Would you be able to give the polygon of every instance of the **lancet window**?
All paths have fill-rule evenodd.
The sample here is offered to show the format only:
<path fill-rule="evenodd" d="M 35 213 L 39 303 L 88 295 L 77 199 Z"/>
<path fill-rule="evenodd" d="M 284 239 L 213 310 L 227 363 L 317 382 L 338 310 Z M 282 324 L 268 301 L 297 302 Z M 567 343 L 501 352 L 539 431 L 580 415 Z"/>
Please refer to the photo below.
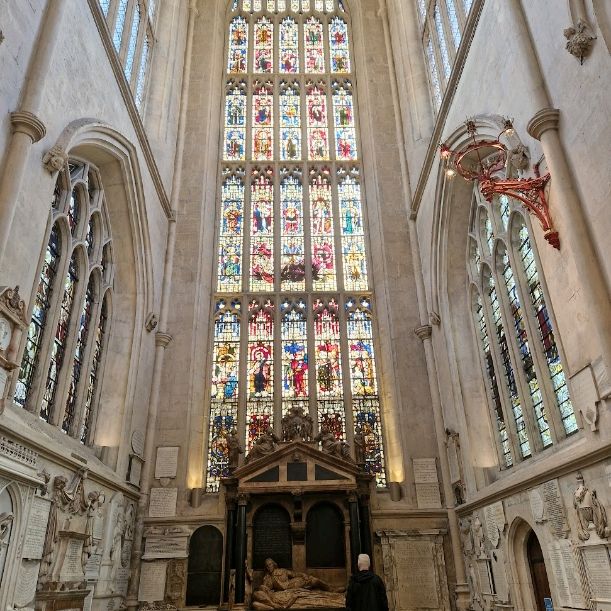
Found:
<path fill-rule="evenodd" d="M 571 401 L 559 347 L 555 338 L 552 318 L 547 306 L 528 223 L 519 203 L 505 196 L 496 197 L 490 206 L 476 191 L 472 212 L 469 242 L 469 275 L 471 282 L 471 299 L 475 333 L 479 349 L 492 420 L 496 428 L 500 461 L 503 468 L 508 468 L 578 431 L 577 421 Z"/>
<path fill-rule="evenodd" d="M 84 443 L 91 441 L 110 314 L 110 294 L 112 287 L 111 237 L 103 189 L 97 169 L 85 162 L 71 160 L 58 176 L 52 204 L 52 224 L 33 303 L 33 309 L 14 395 L 15 402 Z"/>
<path fill-rule="evenodd" d="M 216 493 L 221 478 L 228 475 L 228 442 L 235 432 L 246 452 L 268 426 L 279 433 L 280 419 L 296 406 L 311 414 L 317 432 L 326 427 L 339 439 L 352 443 L 357 433 L 364 442 L 366 467 L 381 487 L 386 485 L 383 436 L 374 349 L 375 332 L 374 303 L 370 282 L 365 221 L 365 196 L 362 182 L 349 17 L 341 0 L 235 0 L 231 5 L 225 61 L 225 92 L 220 174 L 216 290 L 206 490 Z"/>

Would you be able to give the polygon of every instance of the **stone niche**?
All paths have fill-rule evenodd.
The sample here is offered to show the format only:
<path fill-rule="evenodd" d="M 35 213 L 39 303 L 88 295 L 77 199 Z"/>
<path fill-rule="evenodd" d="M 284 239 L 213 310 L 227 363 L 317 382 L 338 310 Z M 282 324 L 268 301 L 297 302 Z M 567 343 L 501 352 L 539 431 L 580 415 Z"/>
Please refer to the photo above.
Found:
<path fill-rule="evenodd" d="M 385 580 L 390 604 L 394 611 L 413 611 L 422 609 L 443 611 L 451 609 L 450 604 L 443 548 L 443 537 L 445 531 L 435 529 L 418 531 L 404 531 L 386 530 L 376 532 L 381 542 Z"/>

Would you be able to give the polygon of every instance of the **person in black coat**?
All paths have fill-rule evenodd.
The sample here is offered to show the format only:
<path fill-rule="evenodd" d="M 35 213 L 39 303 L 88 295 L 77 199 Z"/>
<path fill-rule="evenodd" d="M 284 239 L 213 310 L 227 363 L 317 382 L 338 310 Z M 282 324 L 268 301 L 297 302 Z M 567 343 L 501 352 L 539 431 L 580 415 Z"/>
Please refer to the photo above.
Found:
<path fill-rule="evenodd" d="M 368 555 L 361 553 L 358 557 L 358 573 L 352 575 L 350 579 L 346 595 L 346 607 L 347 611 L 389 611 L 388 601 L 384 581 L 370 570 L 370 559 Z"/>

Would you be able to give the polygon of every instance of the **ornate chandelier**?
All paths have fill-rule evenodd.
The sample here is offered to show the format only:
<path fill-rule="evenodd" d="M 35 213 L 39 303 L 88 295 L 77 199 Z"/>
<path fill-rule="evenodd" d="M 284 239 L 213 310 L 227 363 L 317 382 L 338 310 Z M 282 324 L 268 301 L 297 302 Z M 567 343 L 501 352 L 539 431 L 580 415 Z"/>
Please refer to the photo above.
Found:
<path fill-rule="evenodd" d="M 446 143 L 440 145 L 440 154 L 446 165 L 446 175 L 451 177 L 458 173 L 466 180 L 477 182 L 483 197 L 491 204 L 494 195 L 505 195 L 519 200 L 529 212 L 538 219 L 544 232 L 544 237 L 554 248 L 559 249 L 560 245 L 559 234 L 554 228 L 545 194 L 545 188 L 550 179 L 550 174 L 539 175 L 538 165 L 534 167 L 535 177 L 529 178 L 507 178 L 505 172 L 507 165 L 508 149 L 500 140 L 502 136 L 510 136 L 514 134 L 512 120 L 506 119 L 502 130 L 495 140 L 477 138 L 477 128 L 474 120 L 467 120 L 465 124 L 470 138 L 467 144 L 453 151 Z"/>

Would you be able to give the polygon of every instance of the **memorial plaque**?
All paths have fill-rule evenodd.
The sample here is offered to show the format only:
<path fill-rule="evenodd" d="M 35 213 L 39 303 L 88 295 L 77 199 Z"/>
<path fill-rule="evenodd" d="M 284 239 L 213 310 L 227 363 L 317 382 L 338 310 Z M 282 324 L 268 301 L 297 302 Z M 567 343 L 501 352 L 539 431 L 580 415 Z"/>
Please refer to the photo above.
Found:
<path fill-rule="evenodd" d="M 419 509 L 428 509 L 441 508 L 441 498 L 438 483 L 426 483 L 422 484 L 416 484 L 417 504 Z"/>
<path fill-rule="evenodd" d="M 135 486 L 140 486 L 141 474 L 143 462 L 139 456 L 132 454 L 130 457 L 128 479 L 129 483 Z"/>
<path fill-rule="evenodd" d="M 155 467 L 155 479 L 168 478 L 175 478 L 177 474 L 178 462 L 179 447 L 158 447 L 157 451 Z"/>
<path fill-rule="evenodd" d="M 536 488 L 529 491 L 529 500 L 532 514 L 535 522 L 540 523 L 544 521 L 544 514 L 545 508 L 544 504 L 543 499 L 539 490 Z"/>
<path fill-rule="evenodd" d="M 138 600 L 142 602 L 156 602 L 163 601 L 164 597 L 166 580 L 167 566 L 167 562 L 144 562 L 141 566 L 141 573 L 140 578 Z"/>
<path fill-rule="evenodd" d="M 582 548 L 583 559 L 586 566 L 588 578 L 592 595 L 592 599 L 597 600 L 601 599 L 606 600 L 611 600 L 611 565 L 609 557 L 609 550 L 605 545 Z"/>
<path fill-rule="evenodd" d="M 427 541 L 397 540 L 393 547 L 400 609 L 422 608 L 420 607 L 436 609 L 440 606 L 437 578 L 437 569 L 434 553 L 434 543 Z"/>
<path fill-rule="evenodd" d="M 66 549 L 60 573 L 60 581 L 79 581 L 83 579 L 82 559 L 83 539 L 69 539 L 66 546 Z"/>
<path fill-rule="evenodd" d="M 544 483 L 542 486 L 543 498 L 545 509 L 545 516 L 554 535 L 559 538 L 564 538 L 570 530 L 566 518 L 558 481 L 554 479 Z"/>
<path fill-rule="evenodd" d="M 290 516 L 283 508 L 276 505 L 266 505 L 257 512 L 253 521 L 253 569 L 262 569 L 266 558 L 273 558 L 281 568 L 292 568 L 292 551 L 290 527 Z"/>
<path fill-rule="evenodd" d="M 480 587 L 480 592 L 483 594 L 493 594 L 491 578 L 490 562 L 487 560 L 478 560 L 477 563 L 478 576 Z"/>
<path fill-rule="evenodd" d="M 188 536 L 180 537 L 175 537 L 151 535 L 146 537 L 145 546 L 144 559 L 167 558 L 188 558 Z"/>
<path fill-rule="evenodd" d="M 505 515 L 502 500 L 491 505 L 485 507 L 483 511 L 485 520 L 486 534 L 487 538 L 494 547 L 498 547 L 500 535 L 504 530 L 505 524 Z"/>
<path fill-rule="evenodd" d="M 438 482 L 438 478 L 435 458 L 421 458 L 417 459 L 413 459 L 414 481 L 418 484 L 429 484 Z"/>
<path fill-rule="evenodd" d="M 149 512 L 149 517 L 174 517 L 176 514 L 176 508 L 178 488 L 169 488 L 155 487 L 150 489 Z"/>
<path fill-rule="evenodd" d="M 4 391 L 6 384 L 8 376 L 7 372 L 4 369 L 0 368 L 0 397 L 4 396 Z"/>
<path fill-rule="evenodd" d="M 22 560 L 14 595 L 14 602 L 17 607 L 34 606 L 29 604 L 33 601 L 36 593 L 36 588 L 39 572 L 40 562 L 36 560 Z"/>
<path fill-rule="evenodd" d="M 453 484 L 461 480 L 460 465 L 460 461 L 459 457 L 457 444 L 454 440 L 450 440 L 448 444 L 447 449 L 448 460 L 450 472 L 450 479 Z"/>
<path fill-rule="evenodd" d="M 129 576 L 130 572 L 129 567 L 119 567 L 117 570 L 115 580 L 116 593 L 122 596 L 126 596 L 127 594 L 129 580 Z"/>
<path fill-rule="evenodd" d="M 570 541 L 566 540 L 561 540 L 553 544 L 549 549 L 549 555 L 556 585 L 556 590 L 559 604 L 563 606 L 572 607 L 585 607 L 585 603 L 582 592 L 577 570 L 575 566 L 572 548 Z"/>
<path fill-rule="evenodd" d="M 88 560 L 85 567 L 85 579 L 88 581 L 96 581 L 99 577 L 100 570 L 102 558 L 102 551 L 96 547 L 91 555 Z"/>
<path fill-rule="evenodd" d="M 144 452 L 145 439 L 145 435 L 143 431 L 139 430 L 134 430 L 131 437 L 131 441 L 132 451 L 137 455 L 141 457 Z"/>
<path fill-rule="evenodd" d="M 46 533 L 47 525 L 50 509 L 50 501 L 39 497 L 34 497 L 31 504 L 23 546 L 22 557 L 30 559 L 41 559 Z"/>
<path fill-rule="evenodd" d="M 493 579 L 497 597 L 501 602 L 509 602 L 509 588 L 507 580 L 507 575 L 505 565 L 505 558 L 502 550 L 496 550 L 492 552 L 490 565 L 492 570 Z"/>
<path fill-rule="evenodd" d="M 92 538 L 95 540 L 101 540 L 104 535 L 104 522 L 103 518 L 98 515 L 96 515 L 93 520 Z"/>

